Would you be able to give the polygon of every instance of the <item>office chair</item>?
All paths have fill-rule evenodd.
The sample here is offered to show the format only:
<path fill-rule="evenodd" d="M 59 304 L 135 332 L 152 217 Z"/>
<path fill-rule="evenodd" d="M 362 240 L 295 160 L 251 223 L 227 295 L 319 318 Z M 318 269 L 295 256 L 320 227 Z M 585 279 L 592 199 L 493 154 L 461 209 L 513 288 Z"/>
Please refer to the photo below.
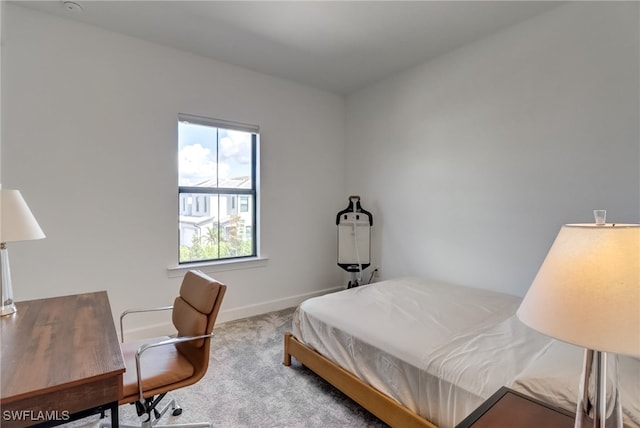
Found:
<path fill-rule="evenodd" d="M 173 399 L 161 410 L 155 409 L 167 392 L 193 384 L 200 380 L 206 372 L 209 361 L 210 343 L 213 336 L 212 332 L 227 286 L 198 271 L 188 271 L 183 279 L 178 297 L 174 300 L 174 305 L 160 308 L 128 310 L 122 313 L 120 320 L 121 338 L 123 342 L 121 346 L 127 369 L 123 376 L 123 397 L 119 400 L 119 404 L 135 404 L 142 428 L 160 427 L 156 424 L 170 407 L 174 416 L 181 414 L 182 410 Z M 123 319 L 129 313 L 172 310 L 172 321 L 178 333 L 176 337 L 161 337 L 130 342 L 124 342 Z M 210 423 L 190 423 L 181 425 L 171 425 L 171 427 L 211 427 Z M 100 427 L 110 427 L 110 423 L 102 423 Z M 121 427 L 134 427 L 120 424 Z"/>

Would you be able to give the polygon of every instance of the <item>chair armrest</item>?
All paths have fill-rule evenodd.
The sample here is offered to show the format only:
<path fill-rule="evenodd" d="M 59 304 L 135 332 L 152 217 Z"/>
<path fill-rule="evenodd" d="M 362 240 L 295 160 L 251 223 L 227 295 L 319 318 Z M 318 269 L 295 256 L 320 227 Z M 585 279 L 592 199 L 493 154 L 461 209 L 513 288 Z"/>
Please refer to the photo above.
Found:
<path fill-rule="evenodd" d="M 134 313 L 156 312 L 159 311 L 172 310 L 174 306 L 166 306 L 162 307 L 143 309 L 133 309 L 125 310 L 120 316 L 120 324 L 121 342 L 124 343 L 123 318 L 127 315 Z"/>
<path fill-rule="evenodd" d="M 144 402 L 142 384 L 141 365 L 140 360 L 142 355 L 146 350 L 157 347 L 169 345 L 196 340 L 211 338 L 215 335 L 212 333 L 206 335 L 194 336 L 184 336 L 167 339 L 159 342 L 141 345 L 136 352 L 135 358 L 136 366 L 136 371 L 139 394 L 139 398 L 141 402 Z"/>

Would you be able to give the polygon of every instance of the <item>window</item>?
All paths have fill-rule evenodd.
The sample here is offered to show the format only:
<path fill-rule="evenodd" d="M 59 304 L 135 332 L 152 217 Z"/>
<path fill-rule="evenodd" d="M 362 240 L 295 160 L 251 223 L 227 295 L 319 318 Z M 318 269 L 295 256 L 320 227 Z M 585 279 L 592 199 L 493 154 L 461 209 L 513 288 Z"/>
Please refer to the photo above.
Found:
<path fill-rule="evenodd" d="M 186 115 L 178 115 L 179 180 L 178 184 L 179 238 L 179 263 L 197 262 L 257 256 L 256 224 L 256 208 L 257 194 L 256 177 L 258 130 L 256 126 Z"/>
<path fill-rule="evenodd" d="M 239 205 L 240 212 L 248 212 L 249 208 L 249 198 L 246 196 L 242 196 L 239 198 L 240 202 L 240 207 Z"/>

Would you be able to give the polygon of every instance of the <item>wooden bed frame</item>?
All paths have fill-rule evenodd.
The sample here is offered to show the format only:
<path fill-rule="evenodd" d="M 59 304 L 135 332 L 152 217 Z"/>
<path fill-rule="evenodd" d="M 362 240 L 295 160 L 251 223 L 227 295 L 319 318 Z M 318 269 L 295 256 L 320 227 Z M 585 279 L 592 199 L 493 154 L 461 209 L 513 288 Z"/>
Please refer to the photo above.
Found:
<path fill-rule="evenodd" d="M 384 422 L 393 427 L 411 428 L 415 427 L 430 428 L 437 428 L 437 426 L 398 402 L 369 385 L 327 358 L 298 340 L 290 333 L 284 333 L 284 366 L 291 366 L 291 356 L 348 396 Z"/>

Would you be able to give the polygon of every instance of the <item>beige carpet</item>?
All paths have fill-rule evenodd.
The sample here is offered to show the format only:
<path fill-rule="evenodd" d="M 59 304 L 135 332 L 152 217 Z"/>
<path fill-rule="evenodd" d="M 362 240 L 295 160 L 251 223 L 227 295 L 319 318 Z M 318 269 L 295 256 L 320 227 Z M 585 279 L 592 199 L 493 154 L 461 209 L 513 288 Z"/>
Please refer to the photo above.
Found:
<path fill-rule="evenodd" d="M 173 418 L 169 412 L 161 419 L 160 424 L 182 424 L 198 422 L 210 422 L 215 427 L 233 428 L 238 427 L 286 427 L 295 428 L 382 427 L 386 425 L 314 374 L 295 361 L 290 368 L 283 365 L 283 333 L 291 330 L 292 308 L 285 310 L 221 324 L 215 327 L 210 364 L 207 374 L 198 384 L 168 394 L 164 401 L 174 397 L 183 409 L 182 415 Z M 134 406 L 124 405 L 119 408 L 121 423 L 137 424 L 138 420 Z M 96 428 L 101 420 L 96 416 L 62 426 L 78 428 Z"/>

